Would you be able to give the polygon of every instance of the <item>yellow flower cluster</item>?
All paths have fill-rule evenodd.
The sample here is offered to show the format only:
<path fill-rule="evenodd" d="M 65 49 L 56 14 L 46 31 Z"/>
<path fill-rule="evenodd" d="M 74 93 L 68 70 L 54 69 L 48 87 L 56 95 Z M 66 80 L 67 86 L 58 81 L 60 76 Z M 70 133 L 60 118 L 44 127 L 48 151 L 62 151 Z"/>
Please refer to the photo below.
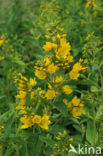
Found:
<path fill-rule="evenodd" d="M 9 42 L 8 35 L 6 34 L 4 34 L 0 36 L 0 45 L 1 49 L 7 52 L 14 52 L 13 46 L 11 45 L 10 44 L 10 40 Z"/>
<path fill-rule="evenodd" d="M 29 82 L 28 79 L 21 74 L 18 74 L 18 77 L 20 78 L 15 78 L 15 83 L 18 83 L 18 89 L 19 91 L 17 96 L 16 96 L 18 100 L 19 98 L 20 104 L 21 105 L 19 105 L 15 108 L 21 110 L 22 115 L 23 115 L 20 119 L 21 123 L 22 123 L 24 124 L 20 127 L 23 129 L 28 128 L 34 125 L 35 124 L 37 124 L 42 128 L 46 130 L 48 129 L 48 126 L 50 123 L 48 114 L 47 116 L 46 114 L 42 117 L 38 115 L 34 115 L 34 113 L 32 111 L 32 106 L 28 107 L 26 103 L 26 99 L 29 94 L 30 94 L 31 100 L 32 100 L 35 94 L 35 92 L 33 92 L 33 90 L 37 83 L 35 79 L 36 78 L 30 78 Z M 43 92 L 42 90 L 38 88 L 37 91 L 40 91 L 40 96 L 42 96 Z"/>
<path fill-rule="evenodd" d="M 73 144 L 73 138 L 70 138 L 65 130 L 63 130 L 65 131 L 61 133 L 60 131 L 56 137 L 57 142 L 54 146 L 54 150 L 52 154 L 50 155 L 53 156 L 60 155 L 60 153 L 62 153 L 66 155 L 68 154 L 68 149 L 69 151 L 68 147 L 69 147 L 72 142 Z"/>
<path fill-rule="evenodd" d="M 93 7 L 96 11 L 98 8 L 95 2 L 95 0 L 88 0 L 85 7 L 87 9 L 91 6 L 89 5 L 93 6 Z"/>
<path fill-rule="evenodd" d="M 45 114 L 44 115 L 43 117 L 42 117 L 38 115 L 26 116 L 20 118 L 20 119 L 23 124 L 21 127 L 23 129 L 25 129 L 31 127 L 35 124 L 37 124 L 43 129 L 48 130 L 48 126 L 51 122 L 50 123 L 49 116 Z"/>
<path fill-rule="evenodd" d="M 56 94 L 54 90 L 53 89 L 49 89 L 48 91 L 47 89 L 46 95 L 45 95 L 47 99 L 51 100 L 54 99 L 54 98 Z"/>
<path fill-rule="evenodd" d="M 63 99 L 63 102 L 67 105 L 68 109 L 71 113 L 73 117 L 78 118 L 80 117 L 83 111 L 83 106 L 85 106 L 81 103 L 80 99 L 76 98 L 78 97 L 76 96 L 71 100 L 73 101 L 68 102 L 67 99 Z"/>
<path fill-rule="evenodd" d="M 50 123 L 49 117 L 48 115 L 44 113 L 44 109 L 42 112 L 45 116 L 40 116 L 35 114 L 34 111 L 35 107 L 39 107 L 39 105 L 47 105 L 45 102 L 47 101 L 47 103 L 51 103 L 51 99 L 53 101 L 58 100 L 57 96 L 58 97 L 63 94 L 67 99 L 73 91 L 71 87 L 71 86 L 68 85 L 68 81 L 69 81 L 68 77 L 71 79 L 78 79 L 82 70 L 83 73 L 86 69 L 86 67 L 83 67 L 82 62 L 81 60 L 73 65 L 72 71 L 69 64 L 73 63 L 73 56 L 71 56 L 70 52 L 71 48 L 70 43 L 67 42 L 65 36 L 66 38 L 66 34 L 62 35 L 57 34 L 53 39 L 52 42 L 47 42 L 43 47 L 43 49 L 47 51 L 48 55 L 47 53 L 46 55 L 43 59 L 36 62 L 34 67 L 35 69 L 35 76 L 40 79 L 42 80 L 46 79 L 45 84 L 45 85 L 40 86 L 43 88 L 37 87 L 37 82 L 35 77 L 28 80 L 26 77 L 21 74 L 18 74 L 15 78 L 15 83 L 17 83 L 18 93 L 16 97 L 17 97 L 17 102 L 19 102 L 19 104 L 16 108 L 16 109 L 21 111 L 22 118 L 20 116 L 20 120 L 22 124 L 21 128 L 23 129 L 28 128 L 36 124 L 37 124 L 42 128 L 46 130 L 47 130 Z M 71 112 L 72 116 L 76 118 L 80 117 L 83 110 L 83 105 L 77 97 L 74 97 L 71 102 L 68 102 L 66 98 L 63 101 L 67 106 L 68 107 L 68 111 Z M 45 108 L 46 112 L 50 109 L 48 105 L 49 108 Z M 66 74 L 65 72 L 66 69 Z"/>
<path fill-rule="evenodd" d="M 4 56 L 0 56 L 0 61 L 2 61 L 6 58 Z"/>
<path fill-rule="evenodd" d="M 0 130 L 4 129 L 4 126 L 2 126 L 1 125 Z"/>
<path fill-rule="evenodd" d="M 69 77 L 72 79 L 78 79 L 78 78 L 80 75 L 81 70 L 82 72 L 86 72 L 84 71 L 88 68 L 86 67 L 82 67 L 81 63 L 79 62 L 78 62 L 73 65 L 73 69 L 69 72 Z"/>
<path fill-rule="evenodd" d="M 18 83 L 18 87 L 19 93 L 18 91 L 17 99 L 19 99 L 21 107 L 22 105 L 23 107 L 26 103 L 26 99 L 27 93 L 26 89 L 28 80 L 27 79 L 27 78 L 23 76 L 23 75 L 19 73 L 18 75 L 18 79 L 16 76 L 14 80 L 16 84 L 17 83 Z"/>
<path fill-rule="evenodd" d="M 67 84 L 68 80 L 68 77 L 65 78 L 61 75 L 63 74 L 69 76 L 70 79 L 75 79 L 76 81 L 79 77 L 81 73 L 86 71 L 87 67 L 83 67 L 82 63 L 83 61 L 82 59 L 74 64 L 72 69 L 70 68 L 70 64 L 74 62 L 73 56 L 71 56 L 70 49 L 71 51 L 71 46 L 69 42 L 67 42 L 66 38 L 66 34 L 61 35 L 59 34 L 55 35 L 57 36 L 46 35 L 46 38 L 49 40 L 53 40 L 50 42 L 46 42 L 46 43 L 43 47 L 44 50 L 47 51 L 46 56 L 41 60 L 37 61 L 34 67 L 35 69 L 35 76 L 42 80 L 47 79 L 48 85 L 47 91 L 46 89 L 44 97 L 45 98 L 48 100 L 52 100 L 57 98 L 56 97 L 62 94 L 65 94 L 65 96 L 69 96 L 73 91 L 69 85 Z M 81 103 L 77 104 L 78 101 L 78 98 L 77 100 L 75 96 L 69 104 L 65 98 L 64 101 L 68 108 L 70 108 L 69 111 L 72 112 L 72 116 L 75 117 L 76 117 L 80 116 L 83 109 L 83 105 Z M 64 84 L 66 81 L 66 85 Z M 77 106 L 74 105 L 78 104 L 77 105 Z M 65 72 L 66 69 L 66 74 Z M 74 104 L 75 102 L 76 104 Z"/>
<path fill-rule="evenodd" d="M 37 70 L 36 69 L 35 74 L 39 79 L 45 79 L 47 76 L 45 71 Z"/>
<path fill-rule="evenodd" d="M 4 40 L 2 39 L 0 39 L 0 46 L 2 46 L 4 42 Z"/>
<path fill-rule="evenodd" d="M 47 57 L 42 61 L 38 61 L 34 67 L 36 69 L 35 72 L 35 76 L 39 77 L 38 78 L 43 80 L 43 79 L 47 78 L 48 74 L 52 74 L 56 72 L 57 70 L 58 72 L 58 68 L 59 69 L 57 65 L 54 65 L 54 63 L 52 63 L 50 58 L 48 57 Z"/>
<path fill-rule="evenodd" d="M 73 56 L 70 55 L 70 52 L 71 48 L 70 43 L 66 41 L 66 37 L 65 39 L 66 34 L 65 34 L 61 36 L 58 33 L 55 38 L 54 43 L 49 42 L 45 42 L 47 43 L 43 46 L 43 50 L 44 48 L 46 52 L 50 51 L 54 52 L 51 54 L 50 52 L 51 56 L 50 55 L 46 56 L 43 60 L 37 61 L 34 67 L 35 69 L 35 73 L 36 77 L 37 77 L 42 80 L 48 78 L 50 74 L 54 74 L 62 70 L 66 69 L 66 70 L 70 68 L 70 63 L 74 62 L 73 61 Z M 84 72 L 86 68 L 84 67 L 82 67 L 81 62 L 78 62 L 74 64 L 73 68 L 69 73 L 70 78 L 73 79 L 78 79 L 78 78 L 80 75 L 80 71 L 83 71 Z M 54 46 L 55 48 L 52 47 Z"/>
<path fill-rule="evenodd" d="M 67 95 L 72 93 L 72 88 L 71 90 L 69 85 L 64 85 L 62 88 L 65 94 L 67 94 Z"/>
<path fill-rule="evenodd" d="M 46 43 L 43 47 L 44 50 L 49 51 L 54 50 L 52 49 L 57 49 L 57 44 L 52 43 L 50 42 L 46 42 Z"/>

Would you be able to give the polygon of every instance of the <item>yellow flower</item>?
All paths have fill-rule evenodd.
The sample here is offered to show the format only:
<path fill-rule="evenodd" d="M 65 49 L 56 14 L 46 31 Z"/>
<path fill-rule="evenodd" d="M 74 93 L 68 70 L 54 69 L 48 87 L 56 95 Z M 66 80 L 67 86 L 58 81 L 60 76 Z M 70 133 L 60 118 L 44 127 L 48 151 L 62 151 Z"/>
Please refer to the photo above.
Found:
<path fill-rule="evenodd" d="M 79 75 L 80 77 L 80 73 L 78 73 L 78 71 L 71 70 L 69 73 L 69 77 L 72 79 L 78 79 Z"/>
<path fill-rule="evenodd" d="M 35 79 L 34 77 L 34 79 L 30 78 L 30 83 L 28 84 L 32 87 L 34 87 L 37 83 Z"/>
<path fill-rule="evenodd" d="M 44 60 L 45 64 L 45 66 L 48 66 L 50 63 L 50 61 L 48 57 L 47 56 Z"/>
<path fill-rule="evenodd" d="M 69 141 L 72 142 L 73 142 L 73 138 L 70 138 Z"/>
<path fill-rule="evenodd" d="M 93 0 L 92 5 L 96 11 L 97 9 L 98 11 L 98 8 L 95 2 Z"/>
<path fill-rule="evenodd" d="M 17 98 L 22 99 L 24 99 L 26 97 L 27 93 L 24 91 L 19 91 L 19 95 L 18 93 Z"/>
<path fill-rule="evenodd" d="M 26 107 L 23 106 L 17 106 L 16 109 L 19 110 L 19 109 L 22 110 Z"/>
<path fill-rule="evenodd" d="M 89 0 L 88 1 L 86 4 L 85 8 L 88 9 L 91 3 L 91 1 Z"/>
<path fill-rule="evenodd" d="M 35 115 L 33 119 L 33 123 L 36 124 L 40 124 L 41 120 L 41 116 L 37 115 Z"/>
<path fill-rule="evenodd" d="M 61 76 L 57 77 L 59 76 L 56 76 L 55 81 L 57 83 L 61 82 L 62 80 L 63 82 L 63 77 Z"/>
<path fill-rule="evenodd" d="M 72 103 L 67 101 L 67 99 L 63 99 L 63 101 L 67 106 L 69 110 L 72 106 Z"/>
<path fill-rule="evenodd" d="M 49 35 L 45 35 L 46 39 L 50 39 L 50 36 Z"/>
<path fill-rule="evenodd" d="M 49 82 L 48 84 L 48 88 L 51 89 L 52 89 L 52 86 Z"/>
<path fill-rule="evenodd" d="M 46 95 L 45 95 L 47 99 L 51 100 L 54 99 L 54 98 L 56 94 L 54 90 L 50 89 L 46 92 Z"/>
<path fill-rule="evenodd" d="M 62 36 L 63 38 L 67 36 L 67 34 L 63 34 Z"/>
<path fill-rule="evenodd" d="M 58 33 L 55 38 L 56 40 L 60 39 L 60 35 Z"/>
<path fill-rule="evenodd" d="M 57 47 L 57 44 L 53 44 L 52 47 L 53 49 L 57 49 L 58 45 Z"/>
<path fill-rule="evenodd" d="M 20 76 L 22 80 L 27 81 L 28 81 L 28 79 L 20 73 L 17 75 Z"/>
<path fill-rule="evenodd" d="M 26 99 L 24 98 L 22 99 L 20 99 L 20 103 L 21 105 L 25 105 L 26 103 Z"/>
<path fill-rule="evenodd" d="M 77 71 L 83 70 L 82 69 L 82 65 L 78 62 L 74 64 L 73 69 Z"/>
<path fill-rule="evenodd" d="M 103 28 L 103 24 L 102 23 L 99 27 L 99 28 Z"/>
<path fill-rule="evenodd" d="M 49 42 L 46 42 L 46 43 L 43 47 L 44 50 L 47 51 L 51 51 L 53 49 L 57 49 L 57 44 Z"/>
<path fill-rule="evenodd" d="M 26 117 L 21 117 L 20 120 L 24 125 L 21 126 L 21 129 L 25 129 L 30 127 L 34 125 L 33 121 L 33 117 L 32 117 L 24 116 Z"/>
<path fill-rule="evenodd" d="M 83 111 L 83 107 L 84 105 L 79 101 L 81 100 L 76 97 L 78 96 L 76 96 L 72 99 L 71 104 L 72 102 L 72 106 L 74 106 L 72 110 L 72 113 L 73 117 L 78 118 L 79 118 L 79 115 L 80 117 Z"/>
<path fill-rule="evenodd" d="M 35 74 L 39 79 L 45 79 L 47 76 L 46 72 L 44 71 L 37 70 L 36 69 Z"/>
<path fill-rule="evenodd" d="M 62 139 L 60 137 L 56 137 L 56 140 L 60 141 Z"/>
<path fill-rule="evenodd" d="M 45 114 L 42 118 L 40 123 L 39 126 L 44 129 L 47 130 L 48 130 L 48 125 L 51 123 L 49 119 L 49 118 L 50 117 Z"/>
<path fill-rule="evenodd" d="M 68 62 L 69 63 L 73 62 L 73 56 L 69 55 L 68 55 L 66 59 Z"/>
<path fill-rule="evenodd" d="M 73 107 L 74 106 L 79 106 L 80 102 L 80 98 L 79 100 L 77 97 L 76 95 L 72 100 Z"/>
<path fill-rule="evenodd" d="M 65 137 L 67 135 L 67 133 L 64 129 L 64 132 L 63 133 Z"/>
<path fill-rule="evenodd" d="M 4 40 L 2 39 L 0 39 L 0 46 L 2 46 L 4 42 Z"/>
<path fill-rule="evenodd" d="M 53 63 L 49 65 L 47 69 L 48 73 L 52 74 L 56 72 L 58 69 L 58 67 L 53 64 L 55 63 Z"/>
<path fill-rule="evenodd" d="M 73 65 L 73 69 L 69 72 L 69 75 L 71 79 L 78 79 L 78 78 L 80 75 L 79 71 L 80 73 L 80 71 L 85 72 L 85 69 L 86 71 L 87 67 L 81 67 L 83 66 L 79 63 L 81 62 L 78 62 Z"/>
<path fill-rule="evenodd" d="M 52 45 L 54 45 L 50 42 L 46 42 L 46 43 L 43 47 L 43 48 L 45 51 L 49 51 L 52 50 Z"/>
<path fill-rule="evenodd" d="M 31 94 L 31 98 L 32 100 L 35 94 L 32 90 Z"/>
<path fill-rule="evenodd" d="M 81 118 L 78 116 L 81 116 L 82 112 L 79 111 L 78 108 L 74 107 L 72 111 L 72 113 L 73 117 L 77 118 Z"/>
<path fill-rule="evenodd" d="M 72 89 L 70 89 L 69 85 L 65 85 L 61 88 L 63 89 L 64 93 L 68 95 L 72 93 Z"/>
<path fill-rule="evenodd" d="M 4 129 L 4 126 L 2 126 L 1 125 L 0 130 Z"/>
<path fill-rule="evenodd" d="M 22 90 L 25 86 L 24 84 L 20 82 L 18 85 L 18 90 Z"/>
<path fill-rule="evenodd" d="M 58 59 L 62 58 L 66 59 L 69 54 L 70 56 L 70 52 L 71 48 L 70 43 L 67 42 L 65 38 L 61 38 L 60 41 L 60 48 L 58 48 L 58 50 L 56 52 L 56 56 Z"/>
<path fill-rule="evenodd" d="M 0 56 L 0 61 L 4 60 L 6 58 L 4 56 Z"/>

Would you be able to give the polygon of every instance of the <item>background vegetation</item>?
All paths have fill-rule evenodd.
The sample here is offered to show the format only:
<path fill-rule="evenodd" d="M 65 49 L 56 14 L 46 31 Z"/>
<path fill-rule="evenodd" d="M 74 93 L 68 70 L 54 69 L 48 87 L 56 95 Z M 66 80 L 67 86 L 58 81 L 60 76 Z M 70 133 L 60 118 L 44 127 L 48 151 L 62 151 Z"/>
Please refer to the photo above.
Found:
<path fill-rule="evenodd" d="M 68 153 L 69 149 L 69 144 L 72 143 L 77 148 L 78 144 L 96 147 L 100 146 L 103 150 L 103 19 L 103 4 L 102 0 L 30 0 L 0 0 L 0 156 L 60 156 L 76 156 L 76 153 Z M 43 129 L 36 125 L 33 125 L 25 129 L 21 129 L 21 123 L 20 119 L 21 115 L 20 110 L 16 110 L 19 102 L 17 98 L 18 90 L 18 83 L 15 84 L 15 79 L 20 79 L 16 76 L 21 73 L 24 77 L 28 79 L 36 77 L 38 88 L 31 88 L 36 91 L 40 87 L 44 89 L 42 85 L 46 84 L 46 92 L 47 90 L 47 81 L 42 81 L 35 76 L 35 71 L 34 67 L 37 61 L 45 59 L 46 53 L 43 47 L 46 43 L 47 40 L 45 35 L 51 36 L 52 40 L 57 34 L 61 35 L 66 34 L 67 43 L 68 41 L 71 46 L 71 54 L 74 58 L 74 63 L 78 62 L 80 58 L 83 59 L 84 66 L 88 67 L 85 73 L 82 73 L 80 77 L 76 80 L 72 80 L 68 79 L 67 84 L 72 86 L 73 92 L 73 96 L 76 96 L 82 100 L 84 105 L 84 110 L 79 118 L 74 117 L 68 112 L 65 104 L 61 104 L 64 97 L 62 95 L 59 104 L 55 105 L 55 101 L 50 101 L 54 105 L 47 110 L 44 110 L 44 103 L 47 104 L 46 108 L 48 108 L 49 102 L 40 99 L 43 106 L 38 107 L 38 100 L 35 108 L 34 104 L 32 112 L 37 114 L 42 116 L 46 111 L 50 118 L 51 123 L 48 130 Z M 67 72 L 62 69 L 62 75 L 64 79 Z M 32 106 L 32 101 L 28 98 L 29 107 Z M 66 99 L 70 100 L 69 95 Z"/>

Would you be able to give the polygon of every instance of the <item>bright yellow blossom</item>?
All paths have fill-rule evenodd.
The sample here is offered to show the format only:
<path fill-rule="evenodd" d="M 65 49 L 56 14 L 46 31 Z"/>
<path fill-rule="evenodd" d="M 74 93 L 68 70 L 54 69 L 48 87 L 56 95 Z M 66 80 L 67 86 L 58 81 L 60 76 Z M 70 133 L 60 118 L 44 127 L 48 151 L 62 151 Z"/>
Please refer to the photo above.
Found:
<path fill-rule="evenodd" d="M 49 115 L 48 117 L 46 114 L 42 117 L 38 115 L 34 115 L 30 116 L 25 115 L 25 116 L 20 118 L 20 120 L 23 124 L 21 127 L 21 129 L 25 129 L 31 127 L 35 124 L 37 124 L 43 129 L 47 130 L 48 129 L 48 125 L 51 123 L 49 119 Z"/>
<path fill-rule="evenodd" d="M 40 123 L 39 124 L 40 127 L 46 130 L 48 130 L 48 125 L 51 123 L 49 119 L 49 118 L 50 117 L 45 114 L 42 118 Z"/>
<path fill-rule="evenodd" d="M 4 40 L 2 39 L 0 39 L 0 46 L 2 46 L 4 42 Z"/>
<path fill-rule="evenodd" d="M 77 97 L 76 95 L 72 100 L 73 107 L 74 106 L 79 106 L 80 102 L 80 98 L 79 100 Z"/>
<path fill-rule="evenodd" d="M 48 73 L 52 74 L 56 72 L 58 69 L 58 67 L 53 64 L 55 63 L 53 63 L 49 65 L 47 69 Z"/>
<path fill-rule="evenodd" d="M 55 38 L 57 40 L 61 38 L 61 37 L 58 33 Z"/>
<path fill-rule="evenodd" d="M 45 51 L 49 51 L 52 50 L 52 43 L 50 42 L 46 42 L 46 43 L 43 47 L 43 48 Z"/>
<path fill-rule="evenodd" d="M 20 99 L 20 103 L 21 105 L 25 105 L 26 104 L 26 100 L 27 99 L 24 98 Z"/>
<path fill-rule="evenodd" d="M 57 83 L 61 82 L 62 80 L 63 82 L 63 77 L 61 76 L 56 76 L 55 81 Z"/>
<path fill-rule="evenodd" d="M 44 71 L 37 70 L 36 69 L 35 74 L 39 79 L 45 79 L 47 76 L 46 72 Z"/>
<path fill-rule="evenodd" d="M 50 89 L 48 91 L 47 89 L 46 95 L 45 95 L 47 99 L 51 100 L 54 99 L 54 98 L 56 94 L 56 92 L 54 90 Z"/>
<path fill-rule="evenodd" d="M 45 35 L 46 39 L 50 39 L 50 36 L 49 35 Z"/>
<path fill-rule="evenodd" d="M 54 50 L 57 49 L 58 45 L 57 47 L 57 44 L 53 44 L 52 47 Z"/>
<path fill-rule="evenodd" d="M 70 52 L 71 48 L 69 41 L 68 43 L 65 38 L 61 38 L 60 41 L 60 48 L 58 48 L 58 50 L 56 52 L 56 56 L 58 59 L 62 58 L 66 59 L 69 54 L 70 56 Z"/>
<path fill-rule="evenodd" d="M 81 67 L 83 66 L 79 63 L 81 62 L 78 62 L 74 64 L 73 68 L 69 73 L 70 78 L 73 79 L 78 79 L 78 78 L 80 75 L 79 71 L 80 73 L 80 71 L 84 72 L 87 68 L 88 67 Z"/>
<path fill-rule="evenodd" d="M 72 111 L 72 113 L 73 117 L 78 118 L 79 118 L 79 115 L 80 117 L 82 113 L 79 109 L 78 111 L 78 108 L 74 107 Z"/>
<path fill-rule="evenodd" d="M 40 124 L 42 118 L 40 117 L 42 116 L 36 115 L 35 115 L 33 119 L 33 123 L 36 124 Z"/>
<path fill-rule="evenodd" d="M 50 60 L 47 56 L 44 60 L 45 64 L 45 66 L 48 66 L 50 64 Z"/>
<path fill-rule="evenodd" d="M 0 56 L 0 61 L 4 60 L 6 58 L 4 56 Z"/>
<path fill-rule="evenodd" d="M 63 101 L 67 106 L 69 110 L 72 106 L 72 103 L 67 101 L 67 99 L 63 99 Z"/>
<path fill-rule="evenodd" d="M 32 87 L 34 87 L 37 83 L 35 79 L 34 77 L 34 79 L 30 78 L 30 83 L 28 84 Z"/>
<path fill-rule="evenodd" d="M 62 88 L 62 89 L 64 92 L 64 93 L 68 95 L 72 93 L 72 90 L 69 85 L 64 85 Z"/>
<path fill-rule="evenodd" d="M 24 91 L 19 91 L 19 95 L 18 93 L 17 98 L 22 99 L 26 97 L 27 93 Z"/>
<path fill-rule="evenodd" d="M 23 116 L 25 117 L 21 117 L 20 120 L 23 124 L 21 127 L 21 129 L 25 129 L 30 127 L 33 126 L 34 122 L 33 124 L 33 117 Z"/>
<path fill-rule="evenodd" d="M 32 100 L 35 94 L 32 90 L 31 94 L 30 98 L 31 96 L 31 98 Z"/>
<path fill-rule="evenodd" d="M 85 8 L 88 9 L 91 3 L 91 0 L 87 0 L 89 1 L 87 2 Z"/>

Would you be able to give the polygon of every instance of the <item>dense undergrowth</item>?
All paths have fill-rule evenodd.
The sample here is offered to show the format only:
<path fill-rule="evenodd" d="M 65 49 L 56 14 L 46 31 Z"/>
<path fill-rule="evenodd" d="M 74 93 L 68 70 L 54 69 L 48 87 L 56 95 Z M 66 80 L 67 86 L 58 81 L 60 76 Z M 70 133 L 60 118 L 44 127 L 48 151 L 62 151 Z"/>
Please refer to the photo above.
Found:
<path fill-rule="evenodd" d="M 55 156 L 98 155 L 103 155 L 102 151 L 103 149 L 103 68 L 103 4 L 102 0 L 38 0 L 23 1 L 21 0 L 8 0 L 4 1 L 0 0 L 0 156 Z M 69 152 L 72 144 L 76 148 L 77 153 Z M 79 154 L 78 152 L 78 145 L 85 148 Z M 89 151 L 89 147 L 93 147 L 95 150 Z"/>

